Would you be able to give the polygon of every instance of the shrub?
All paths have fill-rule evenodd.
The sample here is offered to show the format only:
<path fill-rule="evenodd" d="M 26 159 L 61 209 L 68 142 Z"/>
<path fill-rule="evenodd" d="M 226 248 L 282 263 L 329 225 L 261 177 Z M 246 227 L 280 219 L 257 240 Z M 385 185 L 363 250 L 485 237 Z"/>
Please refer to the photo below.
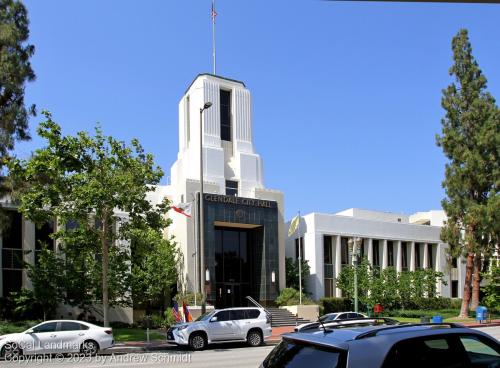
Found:
<path fill-rule="evenodd" d="M 128 328 L 132 327 L 132 325 L 128 323 L 120 321 L 113 321 L 111 322 L 110 323 L 110 327 L 118 329 Z"/>
<path fill-rule="evenodd" d="M 195 293 L 178 293 L 173 299 L 178 302 L 179 307 L 181 307 L 183 302 L 186 302 L 187 305 L 194 305 L 195 297 Z M 197 304 L 201 303 L 202 298 L 202 294 L 200 293 L 196 293 Z"/>
<path fill-rule="evenodd" d="M 335 312 L 349 311 L 353 310 L 353 304 L 351 300 L 347 298 L 338 298 L 332 297 L 330 298 L 321 298 L 320 303 L 324 314 Z"/>
<path fill-rule="evenodd" d="M 299 291 L 295 289 L 291 288 L 286 288 L 281 290 L 280 294 L 276 300 L 275 299 L 275 303 L 279 306 L 292 305 L 298 305 L 300 300 L 299 295 Z M 302 304 L 314 304 L 314 302 L 309 298 L 305 295 L 303 293 L 302 298 Z"/>

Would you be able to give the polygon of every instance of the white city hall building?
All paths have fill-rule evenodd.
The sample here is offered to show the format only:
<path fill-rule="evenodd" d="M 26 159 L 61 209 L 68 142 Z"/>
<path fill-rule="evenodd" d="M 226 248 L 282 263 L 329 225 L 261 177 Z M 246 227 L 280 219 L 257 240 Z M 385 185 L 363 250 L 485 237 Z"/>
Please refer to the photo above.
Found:
<path fill-rule="evenodd" d="M 323 297 L 341 297 L 341 290 L 336 287 L 336 280 L 344 265 L 351 264 L 348 244 L 349 238 L 362 238 L 361 256 L 366 257 L 372 266 L 382 268 L 393 267 L 398 271 L 413 271 L 420 268 L 431 268 L 443 272 L 446 285 L 440 281 L 436 287 L 440 295 L 446 297 L 461 298 L 463 291 L 463 281 L 465 273 L 465 267 L 460 260 L 453 259 L 448 263 L 446 251 L 447 245 L 440 240 L 440 232 L 446 217 L 444 211 L 419 212 L 411 216 L 399 214 L 352 208 L 335 214 L 311 213 L 302 217 L 298 229 L 286 242 L 286 257 L 297 259 L 299 255 L 299 236 L 300 240 L 302 258 L 308 261 L 310 268 L 310 275 L 305 282 L 306 290 L 312 294 L 312 298 L 317 300 Z"/>
<path fill-rule="evenodd" d="M 199 215 L 195 209 L 190 219 L 171 210 L 172 225 L 168 229 L 169 235 L 173 235 L 183 254 L 183 288 L 189 292 L 202 289 L 206 294 L 207 302 L 217 307 L 225 307 L 247 305 L 246 296 L 250 296 L 265 305 L 274 301 L 280 289 L 285 286 L 285 264 L 284 200 L 282 192 L 265 188 L 264 183 L 262 158 L 256 153 L 253 141 L 253 131 L 251 95 L 243 82 L 209 74 L 199 74 L 187 89 L 179 104 L 179 150 L 177 158 L 171 169 L 171 185 L 159 188 L 153 195 L 160 201 L 165 196 L 171 200 L 173 205 L 190 202 L 196 204 L 192 207 L 197 209 L 200 189 L 200 120 L 203 124 L 202 136 L 204 189 L 203 202 L 203 246 L 200 252 L 197 221 Z"/>

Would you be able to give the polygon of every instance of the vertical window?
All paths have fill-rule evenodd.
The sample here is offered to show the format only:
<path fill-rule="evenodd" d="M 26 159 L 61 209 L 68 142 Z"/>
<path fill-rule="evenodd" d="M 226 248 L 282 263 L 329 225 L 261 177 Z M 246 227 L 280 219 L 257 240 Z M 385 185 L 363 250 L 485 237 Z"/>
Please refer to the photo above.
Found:
<path fill-rule="evenodd" d="M 428 244 L 427 253 L 428 251 L 428 265 L 427 265 L 429 269 L 434 269 L 433 251 L 433 244 Z"/>
<path fill-rule="evenodd" d="M 458 298 L 458 280 L 452 280 L 451 283 L 451 297 L 454 298 Z"/>
<path fill-rule="evenodd" d="M 54 221 L 50 221 L 45 223 L 41 226 L 35 228 L 35 264 L 38 264 L 38 259 L 40 252 L 45 245 L 49 250 L 54 251 L 55 247 L 54 246 L 54 240 L 50 237 L 54 232 Z"/>
<path fill-rule="evenodd" d="M 415 243 L 415 269 L 420 269 L 421 267 L 420 254 L 421 254 L 420 250 L 421 246 L 420 243 Z"/>
<path fill-rule="evenodd" d="M 224 90 L 220 90 L 220 123 L 221 139 L 227 141 L 231 141 L 231 92 Z"/>
<path fill-rule="evenodd" d="M 5 228 L 2 233 L 2 262 L 3 296 L 7 296 L 12 292 L 18 292 L 22 287 L 23 252 L 22 245 L 22 215 L 16 211 L 8 211 L 6 214 L 6 223 Z"/>
<path fill-rule="evenodd" d="M 408 269 L 408 255 L 407 242 L 402 242 L 401 248 L 402 254 L 402 269 L 403 271 L 407 271 Z"/>
<path fill-rule="evenodd" d="M 303 260 L 304 258 L 304 238 L 302 237 L 295 239 L 296 255 L 296 259 L 299 259 L 299 242 L 300 244 L 300 255 Z"/>
<path fill-rule="evenodd" d="M 185 135 L 186 133 L 186 140 L 188 144 L 190 141 L 190 95 L 186 96 L 185 116 L 186 128 Z"/>
<path fill-rule="evenodd" d="M 451 261 L 451 267 L 453 268 L 457 268 L 457 258 L 455 257 L 453 257 Z"/>
<path fill-rule="evenodd" d="M 348 238 L 342 237 L 341 240 L 341 264 L 343 265 L 347 265 L 349 262 L 349 255 L 348 242 Z"/>
<path fill-rule="evenodd" d="M 379 240 L 373 240 L 372 252 L 373 252 L 372 256 L 373 262 L 373 266 L 376 267 L 380 267 L 379 247 Z"/>
<path fill-rule="evenodd" d="M 238 196 L 238 182 L 236 181 L 226 180 L 226 195 L 233 196 Z"/>
<path fill-rule="evenodd" d="M 334 296 L 333 277 L 334 279 L 333 264 L 333 257 L 332 240 L 332 236 L 324 236 L 324 287 L 325 297 L 330 297 Z"/>
<path fill-rule="evenodd" d="M 333 264 L 332 245 L 331 237 L 329 236 L 324 236 L 324 263 L 327 264 Z"/>
<path fill-rule="evenodd" d="M 389 267 L 393 267 L 394 265 L 394 245 L 393 241 L 388 241 L 387 244 L 387 250 L 388 260 L 387 264 Z"/>

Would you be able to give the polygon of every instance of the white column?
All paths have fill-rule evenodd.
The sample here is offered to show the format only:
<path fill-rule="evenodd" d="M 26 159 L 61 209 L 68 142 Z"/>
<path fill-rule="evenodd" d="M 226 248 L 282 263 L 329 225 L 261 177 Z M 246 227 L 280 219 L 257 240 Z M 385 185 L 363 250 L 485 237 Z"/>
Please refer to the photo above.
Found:
<path fill-rule="evenodd" d="M 411 241 L 413 242 L 409 242 L 410 244 L 410 263 L 409 270 L 411 271 L 415 271 L 415 242 Z"/>
<path fill-rule="evenodd" d="M 373 265 L 373 239 L 371 238 L 370 238 L 366 240 L 368 240 L 368 242 L 367 257 L 370 264 Z"/>
<path fill-rule="evenodd" d="M 338 235 L 335 238 L 335 289 L 336 298 L 341 296 L 341 291 L 337 286 L 337 280 L 341 270 L 341 237 L 342 236 Z"/>
<path fill-rule="evenodd" d="M 35 261 L 35 225 L 33 222 L 26 220 L 23 215 L 22 222 L 22 240 L 24 256 L 24 261 L 30 264 L 34 265 Z M 30 279 L 28 278 L 26 268 L 23 271 L 23 287 L 30 289 L 33 287 Z"/>
<path fill-rule="evenodd" d="M 428 243 L 424 243 L 423 252 L 424 252 L 423 257 L 423 268 L 425 269 L 429 268 L 428 250 Z"/>
<path fill-rule="evenodd" d="M 444 247 L 442 243 L 437 244 L 436 255 L 436 271 L 437 271 L 441 270 L 441 266 L 442 264 L 444 265 L 445 264 L 441 262 L 441 256 L 443 255 L 444 258 Z M 437 293 L 441 295 L 443 290 L 442 291 L 443 287 L 442 282 L 438 281 L 436 285 L 436 289 Z M 460 297 L 460 293 L 459 291 L 459 295 Z"/>
<path fill-rule="evenodd" d="M 383 240 L 382 241 L 382 269 L 383 269 L 387 268 L 388 264 L 388 247 L 387 240 L 385 239 Z"/>
<path fill-rule="evenodd" d="M 401 272 L 402 270 L 402 244 L 401 240 L 397 240 L 399 241 L 396 241 L 396 268 L 397 272 Z"/>

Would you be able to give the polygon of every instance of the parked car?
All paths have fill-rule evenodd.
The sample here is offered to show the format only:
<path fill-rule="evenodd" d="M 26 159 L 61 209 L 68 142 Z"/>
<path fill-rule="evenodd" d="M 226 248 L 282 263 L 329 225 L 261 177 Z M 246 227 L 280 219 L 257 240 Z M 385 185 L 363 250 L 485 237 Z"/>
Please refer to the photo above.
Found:
<path fill-rule="evenodd" d="M 389 325 L 393 325 L 400 324 L 400 322 L 394 319 L 382 317 L 370 318 L 369 317 L 365 318 L 339 319 L 327 322 L 320 322 L 320 321 L 303 324 L 299 326 L 295 327 L 294 332 L 313 332 L 321 328 L 327 328 L 331 329 L 346 328 L 361 326 L 379 325 L 382 324 Z"/>
<path fill-rule="evenodd" d="M 262 368 L 292 367 L 367 368 L 424 368 L 500 367 L 500 345 L 497 340 L 482 332 L 455 324 L 402 324 L 345 328 L 332 330 L 320 328 L 315 332 L 285 334 L 280 344 L 274 348 L 261 365 Z"/>
<path fill-rule="evenodd" d="M 305 328 L 309 328 L 312 325 L 316 326 L 319 322 L 324 323 L 335 321 L 340 321 L 358 319 L 364 319 L 368 317 L 362 313 L 354 312 L 338 312 L 336 313 L 329 313 L 319 317 L 317 322 L 311 322 L 299 325 L 295 329 L 295 331 L 299 331 Z"/>
<path fill-rule="evenodd" d="M 232 308 L 215 310 L 202 316 L 195 321 L 190 323 L 185 323 L 176 325 L 168 329 L 167 334 L 167 342 L 179 345 L 188 345 L 195 350 L 200 350 L 205 348 L 209 344 L 240 341 L 245 341 L 251 346 L 260 346 L 271 334 L 271 321 L 264 308 L 252 308 Z"/>
<path fill-rule="evenodd" d="M 112 329 L 98 326 L 86 322 L 74 320 L 54 320 L 41 323 L 21 333 L 16 333 L 0 336 L 0 355 L 6 359 L 14 358 L 20 355 L 60 353 L 72 353 L 76 352 L 88 355 L 95 355 L 99 351 L 110 347 L 114 345 Z"/>

